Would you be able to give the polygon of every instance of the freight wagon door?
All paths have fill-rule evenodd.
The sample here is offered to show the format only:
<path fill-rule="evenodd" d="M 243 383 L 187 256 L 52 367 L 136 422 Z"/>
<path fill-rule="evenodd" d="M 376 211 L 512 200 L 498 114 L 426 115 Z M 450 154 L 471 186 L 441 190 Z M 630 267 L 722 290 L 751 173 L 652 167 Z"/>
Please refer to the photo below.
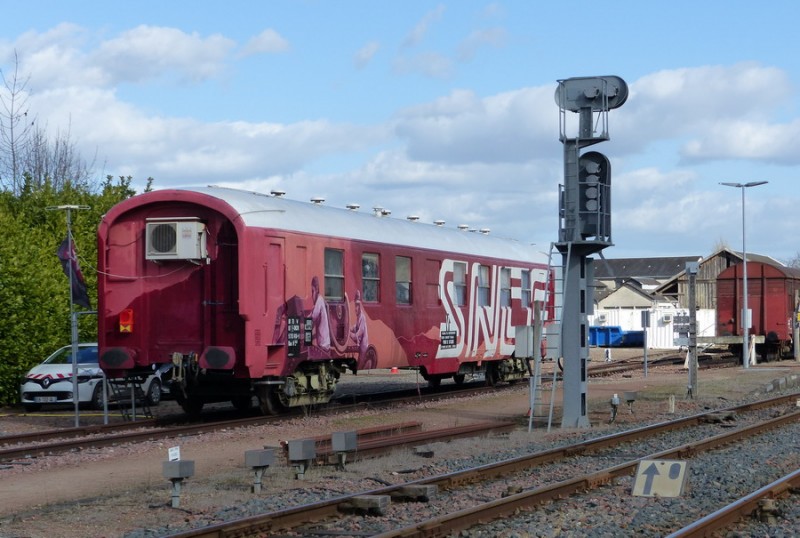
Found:
<path fill-rule="evenodd" d="M 750 312 L 751 319 L 750 334 L 761 335 L 765 334 L 765 327 L 766 321 L 764 306 L 765 308 L 764 279 L 764 269 L 763 265 L 754 263 L 749 263 L 747 274 L 748 298 L 748 308 Z"/>
<path fill-rule="evenodd" d="M 768 342 L 789 341 L 792 336 L 792 326 L 791 319 L 794 308 L 793 295 L 791 288 L 791 281 L 783 271 L 771 266 L 764 265 L 761 279 L 765 288 L 763 312 L 764 317 L 763 332 Z"/>
<path fill-rule="evenodd" d="M 738 307 L 738 302 L 737 281 L 735 278 L 736 273 L 726 270 L 718 276 L 716 284 L 717 290 L 717 313 L 718 317 L 717 336 L 730 336 L 739 334 L 738 328 L 739 314 L 737 313 Z"/>

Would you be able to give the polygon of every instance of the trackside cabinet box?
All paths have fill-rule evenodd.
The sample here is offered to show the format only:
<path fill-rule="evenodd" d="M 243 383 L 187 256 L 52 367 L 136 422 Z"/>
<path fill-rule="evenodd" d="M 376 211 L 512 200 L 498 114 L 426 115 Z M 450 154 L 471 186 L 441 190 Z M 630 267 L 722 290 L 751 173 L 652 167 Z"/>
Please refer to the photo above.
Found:
<path fill-rule="evenodd" d="M 249 450 L 245 452 L 245 465 L 249 467 L 268 467 L 274 464 L 274 450 L 270 449 L 258 449 L 256 450 Z"/>
<path fill-rule="evenodd" d="M 314 440 L 310 439 L 302 439 L 300 440 L 290 440 L 288 444 L 289 449 L 289 453 L 288 457 L 289 461 L 302 461 L 311 460 L 316 457 L 316 446 Z"/>
<path fill-rule="evenodd" d="M 526 326 L 515 326 L 515 357 L 533 357 L 535 352 L 534 349 L 534 327 L 525 325 Z"/>
<path fill-rule="evenodd" d="M 170 479 L 187 478 L 193 476 L 195 471 L 195 462 L 192 460 L 178 460 L 176 461 L 164 461 L 162 467 L 162 473 L 164 478 Z"/>
<path fill-rule="evenodd" d="M 351 452 L 357 449 L 357 431 L 344 431 L 342 432 L 334 432 L 332 436 L 332 450 L 335 452 Z"/>

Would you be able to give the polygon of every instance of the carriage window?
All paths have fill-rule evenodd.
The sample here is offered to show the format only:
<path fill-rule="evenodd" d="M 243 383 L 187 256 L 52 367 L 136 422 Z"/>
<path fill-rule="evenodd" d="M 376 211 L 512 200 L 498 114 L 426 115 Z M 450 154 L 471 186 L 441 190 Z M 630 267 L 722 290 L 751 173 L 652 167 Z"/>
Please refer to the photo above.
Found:
<path fill-rule="evenodd" d="M 489 274 L 489 266 L 479 266 L 478 281 L 478 306 L 489 306 L 490 289 Z"/>
<path fill-rule="evenodd" d="M 379 260 L 379 255 L 372 253 L 364 253 L 362 256 L 362 300 L 366 302 L 378 302 L 380 299 L 379 295 L 380 283 Z"/>
<path fill-rule="evenodd" d="M 531 275 L 529 270 L 522 270 L 521 277 L 521 303 L 523 307 L 531 307 Z"/>
<path fill-rule="evenodd" d="M 511 272 L 510 268 L 501 268 L 500 275 L 500 307 L 511 307 Z"/>
<path fill-rule="evenodd" d="M 412 295 L 411 280 L 411 257 L 396 256 L 396 300 L 398 304 L 411 304 Z"/>
<path fill-rule="evenodd" d="M 432 306 L 441 304 L 440 299 L 439 277 L 441 265 L 439 260 L 431 259 L 427 259 L 425 262 L 425 267 L 424 274 L 426 279 L 425 292 L 425 301 L 427 305 Z"/>
<path fill-rule="evenodd" d="M 467 294 L 466 279 L 466 263 L 455 262 L 453 272 L 453 280 L 455 291 L 455 299 L 457 306 L 462 306 L 466 305 Z"/>
<path fill-rule="evenodd" d="M 344 281 L 343 250 L 325 249 L 324 257 L 325 287 L 324 294 L 326 299 L 341 300 L 344 296 Z"/>

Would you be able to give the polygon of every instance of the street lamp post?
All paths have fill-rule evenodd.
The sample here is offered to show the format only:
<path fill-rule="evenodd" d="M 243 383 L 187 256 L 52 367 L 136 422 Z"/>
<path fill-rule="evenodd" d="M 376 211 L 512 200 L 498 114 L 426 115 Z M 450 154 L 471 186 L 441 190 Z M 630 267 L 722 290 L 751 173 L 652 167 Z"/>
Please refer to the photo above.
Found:
<path fill-rule="evenodd" d="M 744 368 L 749 368 L 749 333 L 751 322 L 748 306 L 748 279 L 747 266 L 745 210 L 745 189 L 765 184 L 769 181 L 756 181 L 745 183 L 721 182 L 721 185 L 733 187 L 741 189 L 742 199 L 742 247 L 743 267 L 742 310 L 741 323 L 743 330 L 743 364 Z"/>

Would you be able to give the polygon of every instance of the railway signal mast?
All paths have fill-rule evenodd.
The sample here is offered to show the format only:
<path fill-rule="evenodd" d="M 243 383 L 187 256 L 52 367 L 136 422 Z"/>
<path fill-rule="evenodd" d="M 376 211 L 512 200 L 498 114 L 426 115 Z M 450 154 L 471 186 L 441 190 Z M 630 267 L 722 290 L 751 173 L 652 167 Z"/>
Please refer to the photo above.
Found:
<path fill-rule="evenodd" d="M 583 148 L 608 140 L 608 111 L 623 105 L 629 95 L 627 85 L 621 78 L 615 76 L 579 77 L 560 80 L 554 97 L 559 108 L 560 137 L 564 150 L 564 184 L 559 186 L 559 235 L 556 247 L 563 257 L 563 302 L 561 336 L 561 350 L 564 361 L 564 378 L 562 427 L 589 427 L 587 412 L 588 315 L 592 314 L 593 300 L 592 288 L 593 275 L 591 255 L 613 244 L 611 237 L 611 172 L 609 159 L 601 153 L 593 151 L 581 153 Z M 567 136 L 568 112 L 578 113 L 577 136 Z"/>

